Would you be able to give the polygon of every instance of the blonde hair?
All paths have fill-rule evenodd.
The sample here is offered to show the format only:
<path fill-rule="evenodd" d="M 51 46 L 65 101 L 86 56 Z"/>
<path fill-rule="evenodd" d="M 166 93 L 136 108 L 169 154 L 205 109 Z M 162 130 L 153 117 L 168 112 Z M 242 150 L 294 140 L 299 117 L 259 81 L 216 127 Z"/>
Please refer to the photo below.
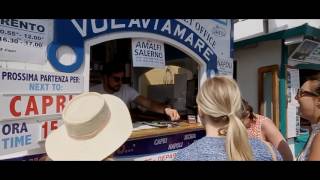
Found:
<path fill-rule="evenodd" d="M 200 110 L 205 114 L 212 118 L 216 122 L 222 122 L 228 120 L 226 127 L 227 131 L 226 138 L 226 150 L 229 160 L 253 160 L 252 150 L 248 138 L 247 130 L 238 116 L 241 111 L 241 103 L 242 105 L 241 94 L 239 88 L 236 82 L 232 79 L 228 77 L 220 76 L 216 76 L 216 77 L 206 80 L 202 86 L 197 96 L 197 103 Z"/>

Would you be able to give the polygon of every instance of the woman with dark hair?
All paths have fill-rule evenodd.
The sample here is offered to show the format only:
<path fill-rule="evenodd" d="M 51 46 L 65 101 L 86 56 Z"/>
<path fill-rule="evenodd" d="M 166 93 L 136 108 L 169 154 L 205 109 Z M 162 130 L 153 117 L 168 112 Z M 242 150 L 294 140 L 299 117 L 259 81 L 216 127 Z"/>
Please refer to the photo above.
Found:
<path fill-rule="evenodd" d="M 280 132 L 273 123 L 272 120 L 264 116 L 257 114 L 253 113 L 253 108 L 250 106 L 246 100 L 242 99 L 242 113 L 241 118 L 244 124 L 247 129 L 249 137 L 255 138 L 259 138 L 267 142 L 271 143 L 274 147 L 278 149 L 279 152 L 282 156 L 283 160 L 291 161 L 293 160 L 293 156 L 291 151 L 287 143 L 284 138 Z"/>
<path fill-rule="evenodd" d="M 312 130 L 308 141 L 305 147 L 300 155 L 299 154 L 298 160 L 304 161 L 307 160 L 320 160 L 320 73 L 312 76 L 308 78 L 306 82 L 302 85 L 300 89 L 299 89 L 295 98 L 299 103 L 300 115 L 311 123 Z"/>

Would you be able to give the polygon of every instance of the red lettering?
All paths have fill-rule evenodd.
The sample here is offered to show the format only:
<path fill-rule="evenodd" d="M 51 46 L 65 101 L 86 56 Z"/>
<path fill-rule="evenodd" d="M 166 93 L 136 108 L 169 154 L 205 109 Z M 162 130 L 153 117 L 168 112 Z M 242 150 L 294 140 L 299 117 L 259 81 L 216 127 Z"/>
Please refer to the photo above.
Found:
<path fill-rule="evenodd" d="M 51 121 L 51 130 L 54 130 L 58 128 L 58 121 Z"/>
<path fill-rule="evenodd" d="M 26 110 L 26 111 L 25 115 L 29 115 L 31 111 L 32 112 L 34 113 L 34 115 L 38 115 L 39 114 L 38 109 L 36 103 L 35 97 L 34 96 L 30 96 Z"/>
<path fill-rule="evenodd" d="M 48 106 L 52 105 L 53 101 L 53 98 L 50 96 L 43 96 L 42 99 L 42 114 L 46 114 L 46 111 Z"/>
<path fill-rule="evenodd" d="M 64 104 L 66 100 L 65 96 L 57 96 L 56 108 L 56 112 L 59 113 L 64 109 Z"/>
<path fill-rule="evenodd" d="M 12 115 L 16 117 L 21 116 L 21 112 L 17 112 L 15 108 L 15 106 L 17 101 L 21 101 L 21 96 L 14 96 L 10 102 L 10 111 Z"/>
<path fill-rule="evenodd" d="M 45 140 L 48 134 L 48 130 L 47 125 L 49 123 L 45 122 L 42 126 L 43 132 L 44 130 L 43 136 L 44 134 L 44 138 Z"/>
<path fill-rule="evenodd" d="M 58 121 L 54 120 L 52 121 L 50 121 L 43 123 L 42 127 L 43 131 L 43 135 L 44 139 L 46 139 L 48 135 L 51 130 L 54 130 L 58 128 Z M 50 122 L 50 129 L 48 129 L 49 124 Z"/>

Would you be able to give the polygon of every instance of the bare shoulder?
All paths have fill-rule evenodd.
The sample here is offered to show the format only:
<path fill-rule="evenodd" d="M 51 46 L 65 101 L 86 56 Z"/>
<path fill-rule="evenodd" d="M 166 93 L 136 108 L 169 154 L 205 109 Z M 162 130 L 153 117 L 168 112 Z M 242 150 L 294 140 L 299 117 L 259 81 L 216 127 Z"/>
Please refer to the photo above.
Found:
<path fill-rule="evenodd" d="M 316 134 L 314 138 L 312 143 L 311 148 L 314 147 L 318 147 L 319 149 L 318 150 L 320 151 L 320 133 L 319 133 L 317 134 Z"/>
<path fill-rule="evenodd" d="M 262 133 L 266 140 L 270 142 L 276 147 L 278 147 L 279 143 L 283 140 L 284 140 L 284 138 L 279 130 L 275 125 L 272 120 L 266 117 L 265 117 L 261 119 L 262 131 Z"/>
<path fill-rule="evenodd" d="M 262 122 L 267 122 L 265 121 L 270 122 L 268 121 L 272 122 L 273 121 L 269 118 L 265 116 L 259 114 L 255 114 L 255 115 L 257 118 L 258 119 Z"/>
<path fill-rule="evenodd" d="M 264 131 L 268 131 L 272 130 L 270 131 L 278 130 L 273 122 L 270 118 L 263 116 L 259 118 L 261 119 L 260 120 L 262 127 L 262 128 Z"/>
<path fill-rule="evenodd" d="M 318 133 L 314 138 L 311 145 L 310 152 L 309 160 L 320 160 L 320 133 Z"/>

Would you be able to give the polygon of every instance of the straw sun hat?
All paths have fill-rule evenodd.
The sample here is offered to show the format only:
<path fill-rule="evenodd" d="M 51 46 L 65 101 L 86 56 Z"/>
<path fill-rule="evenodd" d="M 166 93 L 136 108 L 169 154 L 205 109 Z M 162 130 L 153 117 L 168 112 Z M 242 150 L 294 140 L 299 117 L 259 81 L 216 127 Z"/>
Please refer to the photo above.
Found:
<path fill-rule="evenodd" d="M 115 96 L 106 94 L 102 95 L 94 92 L 88 92 L 75 97 L 70 101 L 64 109 L 62 116 L 63 124 L 56 130 L 52 131 L 46 140 L 45 145 L 46 151 L 51 160 L 102 160 L 104 159 L 118 149 L 130 136 L 133 128 L 130 114 L 126 106 L 122 100 Z"/>

